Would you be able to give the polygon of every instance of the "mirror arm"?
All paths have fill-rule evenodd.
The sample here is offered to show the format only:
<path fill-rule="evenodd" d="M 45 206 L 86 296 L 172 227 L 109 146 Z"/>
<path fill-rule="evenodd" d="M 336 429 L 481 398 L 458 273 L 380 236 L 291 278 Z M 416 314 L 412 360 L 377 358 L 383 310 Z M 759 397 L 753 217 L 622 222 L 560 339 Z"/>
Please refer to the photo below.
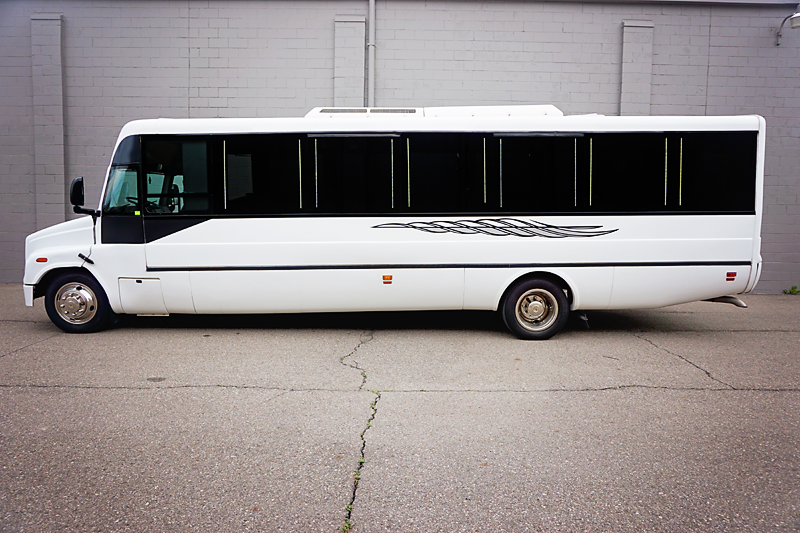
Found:
<path fill-rule="evenodd" d="M 77 214 L 86 214 L 91 215 L 94 222 L 100 214 L 99 210 L 90 209 L 82 207 L 83 206 L 73 205 L 73 212 Z"/>

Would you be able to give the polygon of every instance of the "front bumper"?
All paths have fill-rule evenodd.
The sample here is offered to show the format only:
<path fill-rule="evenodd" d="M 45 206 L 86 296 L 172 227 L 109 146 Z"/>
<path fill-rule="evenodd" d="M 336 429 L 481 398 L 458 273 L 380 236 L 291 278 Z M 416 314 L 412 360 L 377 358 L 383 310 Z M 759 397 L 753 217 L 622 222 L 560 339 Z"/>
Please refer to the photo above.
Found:
<path fill-rule="evenodd" d="M 25 300 L 25 306 L 34 306 L 34 285 L 23 285 L 24 296 Z"/>

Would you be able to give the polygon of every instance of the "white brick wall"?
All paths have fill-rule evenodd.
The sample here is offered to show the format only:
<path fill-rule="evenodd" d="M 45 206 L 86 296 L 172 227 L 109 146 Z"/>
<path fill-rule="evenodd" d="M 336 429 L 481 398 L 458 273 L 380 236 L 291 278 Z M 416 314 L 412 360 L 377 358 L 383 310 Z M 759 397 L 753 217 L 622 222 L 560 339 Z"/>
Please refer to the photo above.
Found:
<path fill-rule="evenodd" d="M 800 31 L 785 29 L 781 47 L 774 46 L 774 32 L 783 17 L 792 12 L 795 5 L 736 5 L 688 3 L 502 0 L 480 3 L 463 0 L 377 0 L 376 104 L 386 106 L 465 105 L 524 103 L 553 103 L 568 113 L 619 114 L 623 93 L 623 46 L 623 20 L 644 20 L 653 22 L 649 101 L 644 86 L 637 84 L 638 103 L 649 102 L 650 114 L 702 114 L 760 113 L 768 119 L 768 142 L 763 254 L 766 262 L 759 290 L 776 291 L 800 283 L 800 57 Z M 315 106 L 333 106 L 336 86 L 353 89 L 364 83 L 355 66 L 352 79 L 337 71 L 336 16 L 341 14 L 366 16 L 366 0 L 162 0 L 5 0 L 0 3 L 0 281 L 19 282 L 22 272 L 22 240 L 36 225 L 37 202 L 31 19 L 35 13 L 62 13 L 64 160 L 62 188 L 76 175 L 86 176 L 88 204 L 95 203 L 118 129 L 126 122 L 139 117 L 298 116 Z M 350 58 L 358 59 L 358 44 L 341 34 Z"/>

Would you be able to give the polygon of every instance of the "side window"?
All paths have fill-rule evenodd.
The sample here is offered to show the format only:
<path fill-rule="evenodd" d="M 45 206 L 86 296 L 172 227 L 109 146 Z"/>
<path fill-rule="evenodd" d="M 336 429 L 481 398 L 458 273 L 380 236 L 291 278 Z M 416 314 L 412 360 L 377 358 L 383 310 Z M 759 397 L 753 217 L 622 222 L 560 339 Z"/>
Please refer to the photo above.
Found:
<path fill-rule="evenodd" d="M 153 136 L 144 138 L 144 166 L 145 198 L 144 211 L 148 214 L 203 214 L 210 213 L 212 208 L 212 197 L 209 186 L 209 162 L 207 140 L 202 138 Z"/>
<path fill-rule="evenodd" d="M 456 213 L 462 211 L 462 190 L 464 183 L 466 167 L 466 157 L 465 148 L 462 143 L 462 134 L 453 134 L 421 133 L 411 135 L 407 138 L 408 170 L 406 183 L 408 203 L 407 211 L 418 213 Z"/>
<path fill-rule="evenodd" d="M 323 136 L 309 138 L 309 148 L 313 150 L 315 163 L 314 168 L 313 198 L 307 200 L 317 212 L 349 214 L 388 213 L 405 202 L 405 188 L 394 182 L 395 149 L 399 143 L 399 136 Z"/>
<path fill-rule="evenodd" d="M 102 212 L 105 214 L 124 214 L 131 215 L 138 214 L 139 209 L 138 172 L 136 166 L 114 166 L 111 170 L 104 198 Z"/>
<path fill-rule="evenodd" d="M 732 212 L 753 212 L 755 208 L 755 185 L 757 132 L 671 132 L 667 133 L 611 133 L 590 135 L 588 149 L 589 158 L 588 181 L 578 179 L 579 186 L 588 187 L 589 204 L 583 210 L 590 212 L 686 212 L 709 213 Z"/>
<path fill-rule="evenodd" d="M 579 205 L 578 187 L 579 183 L 579 152 L 583 150 L 585 139 L 579 135 L 560 136 L 556 135 L 527 135 L 497 134 L 494 140 L 499 159 L 497 188 L 499 197 L 499 207 L 502 212 L 542 213 L 573 212 L 577 210 Z"/>
<path fill-rule="evenodd" d="M 636 211 L 643 212 L 662 211 L 667 208 L 668 164 L 667 154 L 670 147 L 666 135 L 659 133 L 612 133 L 610 134 L 592 134 L 589 139 L 589 150 L 591 161 L 588 189 L 589 198 L 588 211 L 612 212 L 623 212 Z"/>
<path fill-rule="evenodd" d="M 287 214 L 301 212 L 305 206 L 301 200 L 301 173 L 311 173 L 309 169 L 303 169 L 301 159 L 302 155 L 300 137 L 296 135 L 282 134 L 265 134 L 261 135 L 239 135 L 225 137 L 214 150 L 222 150 L 224 167 L 221 171 L 223 200 L 222 205 L 224 212 L 231 214 Z"/>
<path fill-rule="evenodd" d="M 682 211 L 743 212 L 755 212 L 755 193 L 757 132 L 734 132 L 694 133 L 675 134 L 674 144 L 679 155 L 673 165 L 676 170 L 670 179 L 677 185 L 673 196 L 676 200 L 677 208 Z"/>

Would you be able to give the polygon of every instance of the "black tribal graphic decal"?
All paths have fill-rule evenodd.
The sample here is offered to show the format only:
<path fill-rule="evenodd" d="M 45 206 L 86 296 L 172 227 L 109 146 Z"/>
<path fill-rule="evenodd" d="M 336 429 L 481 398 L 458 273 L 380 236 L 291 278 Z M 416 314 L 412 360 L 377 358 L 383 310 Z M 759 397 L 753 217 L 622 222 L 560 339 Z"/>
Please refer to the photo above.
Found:
<path fill-rule="evenodd" d="M 483 219 L 471 220 L 393 223 L 380 224 L 372 228 L 385 228 L 412 229 L 432 233 L 453 233 L 467 235 L 481 234 L 500 237 L 509 236 L 555 238 L 584 237 L 594 237 L 611 234 L 619 229 L 601 230 L 602 226 L 555 226 L 542 223 L 511 218 L 502 218 L 500 219 Z"/>

